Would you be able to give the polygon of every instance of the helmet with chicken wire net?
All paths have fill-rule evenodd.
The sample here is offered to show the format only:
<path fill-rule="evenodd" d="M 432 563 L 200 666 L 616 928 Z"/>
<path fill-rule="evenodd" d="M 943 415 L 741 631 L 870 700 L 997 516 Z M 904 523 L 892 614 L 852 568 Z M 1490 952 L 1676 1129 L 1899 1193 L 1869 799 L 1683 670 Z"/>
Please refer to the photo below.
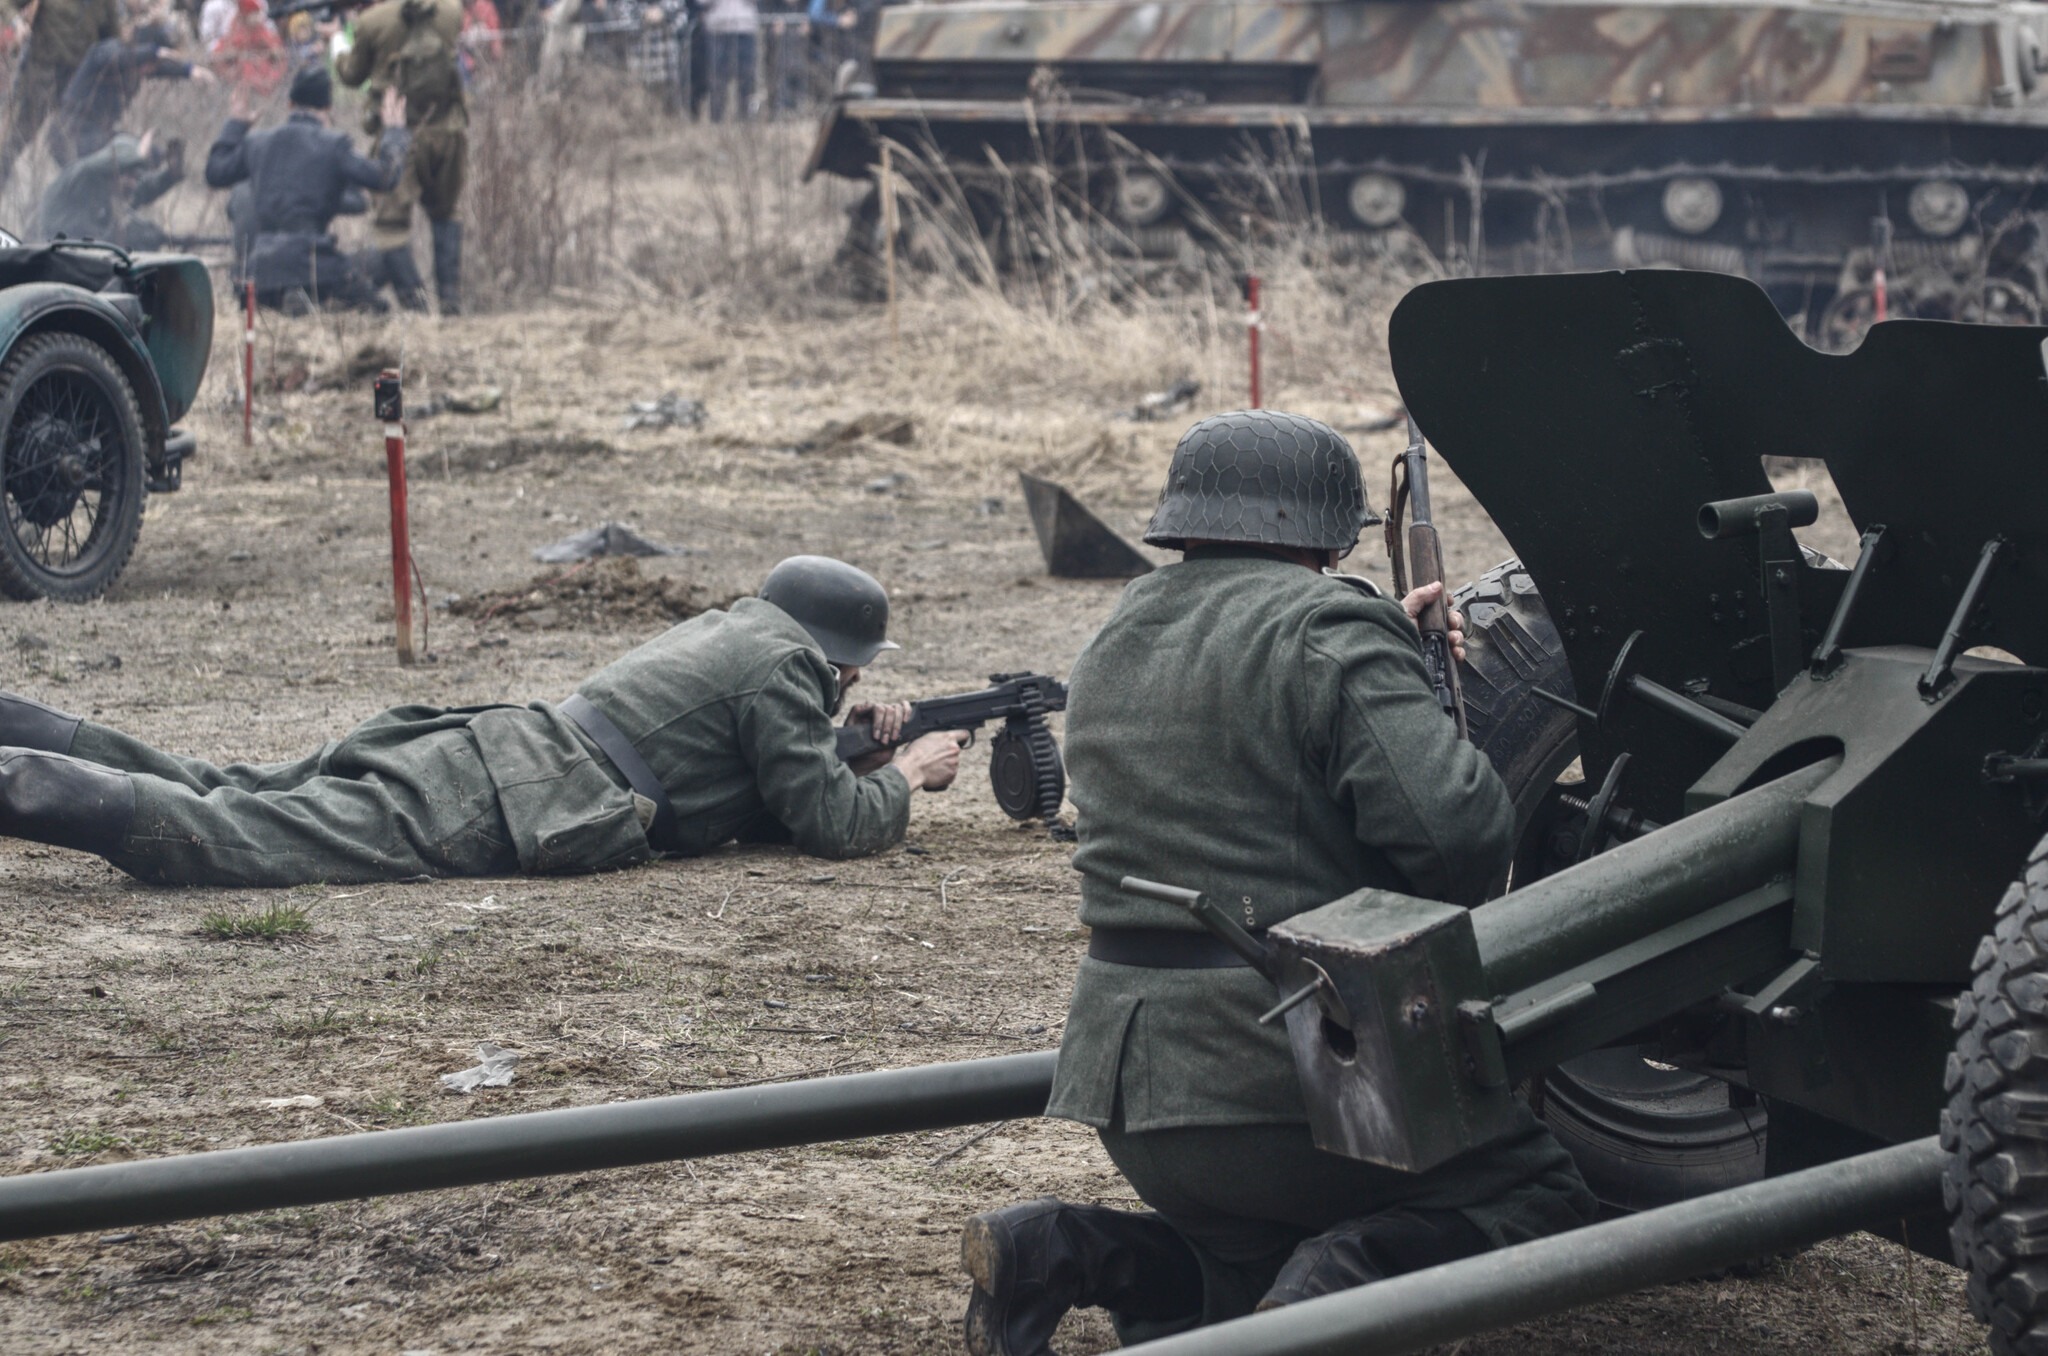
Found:
<path fill-rule="evenodd" d="M 1347 441 L 1330 426 L 1303 416 L 1263 410 L 1244 410 L 1216 415 L 1198 422 L 1178 441 L 1159 503 L 1142 539 L 1149 545 L 1180 551 L 1191 540 L 1244 543 L 1346 552 L 1354 546 L 1363 527 L 1382 521 L 1367 502 L 1358 461 Z"/>

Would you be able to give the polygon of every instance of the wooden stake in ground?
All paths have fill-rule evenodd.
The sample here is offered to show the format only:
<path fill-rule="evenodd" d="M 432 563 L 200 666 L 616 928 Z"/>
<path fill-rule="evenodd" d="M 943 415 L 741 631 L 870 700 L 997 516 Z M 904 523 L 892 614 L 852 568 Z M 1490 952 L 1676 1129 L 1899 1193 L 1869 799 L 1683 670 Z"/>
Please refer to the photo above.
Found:
<path fill-rule="evenodd" d="M 899 355 L 900 341 L 897 300 L 896 263 L 896 238 L 898 230 L 896 195 L 893 181 L 892 148 L 886 141 L 882 147 L 880 175 L 881 210 L 884 249 L 886 297 L 892 360 Z"/>
<path fill-rule="evenodd" d="M 247 280 L 244 285 L 245 323 L 243 364 L 244 372 L 244 447 L 252 446 L 254 364 L 256 331 L 255 327 L 256 309 L 255 292 L 253 280 Z"/>
<path fill-rule="evenodd" d="M 397 656 L 400 665 L 411 665 L 415 660 L 411 619 L 411 566 L 405 459 L 406 434 L 403 422 L 401 372 L 387 368 L 374 384 L 375 417 L 383 424 L 389 489 L 390 527 L 394 596 L 394 621 Z"/>

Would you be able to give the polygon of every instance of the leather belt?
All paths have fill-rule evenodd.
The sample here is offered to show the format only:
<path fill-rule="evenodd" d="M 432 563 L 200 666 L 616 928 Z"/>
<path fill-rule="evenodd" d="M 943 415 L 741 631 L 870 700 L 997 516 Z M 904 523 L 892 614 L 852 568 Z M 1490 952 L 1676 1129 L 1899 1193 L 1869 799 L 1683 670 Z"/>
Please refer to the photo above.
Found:
<path fill-rule="evenodd" d="M 647 834 L 650 844 L 662 851 L 674 851 L 679 841 L 677 817 L 662 782 L 616 725 L 597 708 L 578 693 L 561 702 L 559 709 L 588 736 L 626 778 L 633 791 L 650 800 L 655 806 L 654 818 Z"/>
<path fill-rule="evenodd" d="M 1121 965 L 1166 969 L 1207 969 L 1249 967 L 1249 963 L 1227 945 L 1207 932 L 1152 928 L 1095 927 L 1092 931 L 1087 954 L 1093 959 Z"/>

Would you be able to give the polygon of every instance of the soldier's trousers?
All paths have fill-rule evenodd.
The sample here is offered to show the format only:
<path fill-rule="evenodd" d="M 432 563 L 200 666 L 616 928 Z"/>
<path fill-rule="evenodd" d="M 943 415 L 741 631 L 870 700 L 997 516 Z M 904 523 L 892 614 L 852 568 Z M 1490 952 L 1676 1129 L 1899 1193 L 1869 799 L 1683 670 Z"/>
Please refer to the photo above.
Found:
<path fill-rule="evenodd" d="M 122 847 L 108 859 L 137 878 L 162 883 L 265 886 L 515 873 L 521 865 L 475 739 L 466 725 L 423 707 L 383 713 L 304 759 L 289 763 L 218 765 L 156 749 L 132 737 L 88 721 L 79 725 L 71 755 L 133 774 L 135 812 Z"/>
<path fill-rule="evenodd" d="M 434 224 L 453 220 L 466 179 L 467 130 L 461 128 L 425 127 L 414 130 L 400 181 L 391 193 L 374 195 L 372 248 L 381 251 L 406 247 L 410 242 L 414 204 L 418 204 Z"/>
<path fill-rule="evenodd" d="M 1317 1150 L 1305 1124 L 1188 1127 L 1130 1133 L 1116 1126 L 1098 1132 L 1109 1156 L 1140 1197 L 1183 1237 L 1200 1262 L 1204 1283 L 1203 1325 L 1251 1314 L 1299 1243 L 1340 1223 L 1403 1207 L 1399 1195 L 1407 1174 Z M 1596 1202 L 1561 1152 L 1559 1170 L 1528 1177 L 1496 1199 L 1471 1201 L 1462 1211 L 1492 1237 L 1501 1231 L 1485 1227 L 1496 1218 L 1516 1220 L 1511 1236 L 1559 1232 L 1591 1221 Z M 1119 1333 L 1129 1342 L 1161 1336 L 1192 1324 L 1140 1331 L 1118 1320 Z M 1455 1161 L 1436 1173 L 1456 1172 Z"/>

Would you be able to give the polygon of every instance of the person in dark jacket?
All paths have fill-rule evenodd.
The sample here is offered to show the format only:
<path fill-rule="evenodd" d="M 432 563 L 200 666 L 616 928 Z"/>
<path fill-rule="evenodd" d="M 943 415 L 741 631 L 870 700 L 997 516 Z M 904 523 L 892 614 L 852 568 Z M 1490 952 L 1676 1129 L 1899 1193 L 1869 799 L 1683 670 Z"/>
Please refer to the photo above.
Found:
<path fill-rule="evenodd" d="M 359 263 L 341 253 L 328 227 L 352 188 L 388 192 L 402 174 L 408 142 L 404 99 L 391 89 L 385 94 L 383 128 L 374 161 L 356 154 L 346 133 L 329 129 L 326 116 L 333 100 L 331 78 L 323 66 L 309 65 L 295 76 L 290 89 L 291 114 L 281 126 L 252 134 L 246 94 L 237 90 L 232 116 L 208 154 L 205 179 L 212 188 L 229 188 L 249 180 L 254 232 L 247 265 L 261 306 L 293 312 L 325 306 L 382 311 L 385 307 Z"/>
<path fill-rule="evenodd" d="M 120 36 L 120 0 L 39 0 L 31 27 L 29 44 L 16 74 L 6 136 L 0 144 L 0 188 L 4 186 L 20 153 L 32 144 L 56 106 L 63 91 L 93 44 Z"/>
<path fill-rule="evenodd" d="M 60 167 L 97 152 L 111 141 L 124 112 L 145 78 L 195 81 L 205 86 L 216 82 L 210 70 L 179 59 L 170 34 L 156 25 L 145 25 L 129 43 L 113 38 L 94 44 L 62 91 L 56 118 L 52 122 L 47 145 Z"/>
<path fill-rule="evenodd" d="M 166 236 L 156 223 L 139 212 L 184 179 L 184 142 L 172 138 L 159 155 L 154 146 L 154 130 L 139 139 L 122 135 L 70 164 L 47 189 L 39 210 L 38 239 L 72 238 L 107 241 L 132 251 L 160 249 Z"/>

